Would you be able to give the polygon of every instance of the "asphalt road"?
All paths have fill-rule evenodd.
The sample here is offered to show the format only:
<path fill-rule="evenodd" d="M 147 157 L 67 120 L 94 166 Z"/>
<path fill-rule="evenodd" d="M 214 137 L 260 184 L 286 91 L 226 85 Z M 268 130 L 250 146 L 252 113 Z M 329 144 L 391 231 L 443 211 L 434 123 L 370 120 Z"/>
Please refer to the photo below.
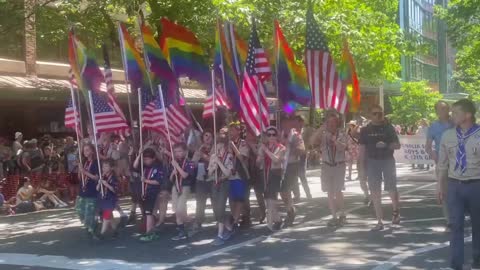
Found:
<path fill-rule="evenodd" d="M 209 219 L 203 231 L 188 240 L 177 242 L 169 240 L 175 233 L 175 225 L 168 226 L 162 233 L 160 240 L 146 244 L 138 241 L 138 229 L 134 226 L 127 227 L 116 240 L 93 242 L 88 239 L 71 209 L 50 211 L 0 218 L 0 269 L 37 269 L 41 270 L 58 269 L 253 269 L 366 269 L 384 270 L 441 269 L 448 265 L 448 235 L 443 232 L 444 226 L 441 209 L 436 203 L 434 195 L 435 185 L 432 172 L 414 171 L 404 164 L 398 168 L 402 223 L 398 226 L 390 226 L 391 208 L 388 198 L 384 200 L 386 227 L 383 232 L 370 232 L 370 228 L 375 224 L 373 209 L 363 206 L 363 196 L 357 181 L 348 182 L 345 195 L 348 212 L 348 224 L 342 228 L 335 230 L 326 227 L 329 213 L 325 196 L 320 189 L 319 172 L 312 172 L 309 181 L 314 197 L 311 201 L 304 200 L 297 204 L 298 215 L 295 226 L 271 235 L 266 227 L 255 222 L 252 228 L 239 231 L 225 246 L 215 247 L 210 244 L 215 234 L 211 210 L 207 211 Z M 193 217 L 195 202 L 189 203 L 189 212 Z"/>

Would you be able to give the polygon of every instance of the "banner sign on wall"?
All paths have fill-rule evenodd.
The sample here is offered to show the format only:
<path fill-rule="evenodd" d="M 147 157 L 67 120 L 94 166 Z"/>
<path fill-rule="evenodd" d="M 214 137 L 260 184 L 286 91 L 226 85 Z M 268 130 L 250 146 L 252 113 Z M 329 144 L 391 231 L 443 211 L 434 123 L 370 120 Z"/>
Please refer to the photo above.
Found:
<path fill-rule="evenodd" d="M 434 161 L 430 157 L 430 156 L 425 150 L 425 146 L 426 140 L 425 136 L 407 135 L 398 135 L 402 147 L 394 152 L 394 156 L 397 163 L 422 164 L 428 164 L 433 165 Z M 434 146 L 431 147 L 434 148 Z"/>

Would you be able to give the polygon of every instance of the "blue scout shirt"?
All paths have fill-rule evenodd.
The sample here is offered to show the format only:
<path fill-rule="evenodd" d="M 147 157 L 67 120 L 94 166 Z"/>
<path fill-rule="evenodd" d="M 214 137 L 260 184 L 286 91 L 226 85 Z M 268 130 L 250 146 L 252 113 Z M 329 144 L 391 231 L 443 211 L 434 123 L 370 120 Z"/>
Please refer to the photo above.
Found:
<path fill-rule="evenodd" d="M 146 191 L 145 192 L 146 195 L 154 195 L 158 194 L 164 181 L 168 181 L 166 177 L 166 175 L 165 171 L 163 167 L 158 165 L 154 165 L 152 166 L 145 166 L 144 168 L 144 172 L 143 176 L 148 180 L 152 180 L 156 181 L 160 184 L 158 185 L 145 184 Z"/>
<path fill-rule="evenodd" d="M 118 198 L 116 193 L 118 190 L 118 181 L 116 177 L 112 174 L 110 177 L 104 176 L 102 179 L 107 181 L 111 187 L 112 186 L 114 188 L 115 192 L 113 192 L 105 186 L 103 186 L 103 188 L 105 196 L 102 197 L 102 195 L 100 191 L 98 193 L 98 198 L 99 208 L 102 210 L 113 210 L 115 207 L 117 202 L 117 198 Z"/>
<path fill-rule="evenodd" d="M 450 121 L 446 122 L 441 122 L 437 120 L 437 121 L 433 122 L 429 128 L 428 127 L 427 135 L 427 139 L 431 139 L 433 140 L 435 145 L 434 145 L 436 153 L 438 154 L 440 149 L 440 145 L 442 136 L 445 131 L 451 128 L 453 128 L 453 123 Z"/>
<path fill-rule="evenodd" d="M 97 198 L 97 192 L 96 187 L 98 182 L 94 180 L 87 177 L 85 177 L 85 185 L 84 187 L 80 177 L 80 189 L 79 196 L 85 198 Z M 96 159 L 92 161 L 91 162 L 87 160 L 84 164 L 84 168 L 91 174 L 95 175 L 99 175 L 98 164 L 97 160 Z"/>
<path fill-rule="evenodd" d="M 196 167 L 194 162 L 188 159 L 184 159 L 181 161 L 176 160 L 178 161 L 177 162 L 188 175 L 185 179 L 182 179 L 182 186 L 192 186 L 195 184 L 196 176 Z M 173 166 L 171 166 L 171 170 L 173 170 Z M 175 178 L 173 178 L 173 181 L 175 181 Z"/>

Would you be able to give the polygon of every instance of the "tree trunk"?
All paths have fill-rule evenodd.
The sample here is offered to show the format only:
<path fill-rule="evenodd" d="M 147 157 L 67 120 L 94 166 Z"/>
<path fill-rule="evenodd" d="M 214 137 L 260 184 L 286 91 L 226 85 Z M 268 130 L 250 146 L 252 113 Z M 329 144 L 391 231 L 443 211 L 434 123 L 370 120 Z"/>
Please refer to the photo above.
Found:
<path fill-rule="evenodd" d="M 35 12 L 36 0 L 24 0 L 24 13 L 25 19 L 24 23 L 25 29 L 24 37 L 25 53 L 25 68 L 27 76 L 36 76 L 36 57 L 37 59 L 36 50 L 36 33 L 35 16 Z"/>

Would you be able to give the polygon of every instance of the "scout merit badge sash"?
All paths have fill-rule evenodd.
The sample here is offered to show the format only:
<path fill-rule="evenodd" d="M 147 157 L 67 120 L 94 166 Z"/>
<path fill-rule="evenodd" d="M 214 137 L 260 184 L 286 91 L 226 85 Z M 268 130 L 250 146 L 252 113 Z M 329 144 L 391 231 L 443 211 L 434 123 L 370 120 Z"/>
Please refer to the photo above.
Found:
<path fill-rule="evenodd" d="M 90 169 L 93 162 L 88 160 L 87 160 L 84 165 L 84 169 L 89 172 L 90 172 Z M 86 191 L 86 182 L 91 178 L 87 177 L 87 181 L 83 181 L 82 183 L 82 187 L 83 191 Z"/>
<path fill-rule="evenodd" d="M 178 193 L 181 194 L 182 192 L 182 187 L 183 177 L 180 175 L 179 175 L 178 171 L 174 168 L 176 176 L 177 176 L 176 178 L 175 185 Z M 181 166 L 182 170 L 185 170 L 185 167 L 187 159 L 185 158 Z"/>
<path fill-rule="evenodd" d="M 106 175 L 105 174 L 102 178 L 106 180 L 110 185 L 113 177 L 113 173 L 109 173 L 111 174 Z M 108 189 L 105 184 L 102 183 L 102 184 L 107 190 L 107 192 L 104 192 L 104 194 L 102 196 L 103 199 L 107 197 Z"/>
<path fill-rule="evenodd" d="M 152 178 L 154 172 L 155 174 L 156 170 L 157 169 L 151 168 L 145 168 L 143 174 L 144 172 L 143 177 L 144 175 L 145 179 L 149 179 L 148 180 Z M 143 195 L 142 199 L 145 200 L 147 191 L 148 184 L 146 182 L 143 186 Z"/>
<path fill-rule="evenodd" d="M 329 140 L 327 140 L 326 144 L 327 154 L 329 161 L 331 164 L 331 166 L 336 166 L 336 144 L 331 144 Z M 333 137 L 333 141 L 337 141 L 338 131 L 336 131 L 335 134 L 331 134 L 332 133 L 328 132 L 326 134 L 328 137 Z M 331 135 L 329 136 L 327 135 L 329 134 Z"/>
<path fill-rule="evenodd" d="M 465 145 L 467 141 L 472 135 L 476 133 L 480 130 L 480 126 L 476 124 L 474 124 L 471 128 L 464 133 L 463 134 L 461 128 L 457 127 L 456 129 L 456 133 L 458 141 L 458 146 L 456 156 L 456 160 L 455 171 L 459 169 L 462 176 L 465 172 L 467 168 L 467 164 L 466 153 Z"/>
<path fill-rule="evenodd" d="M 281 186 L 283 182 L 286 174 L 286 171 L 288 164 L 289 157 L 291 149 L 291 144 L 292 144 L 295 133 L 296 132 L 292 129 L 291 128 L 287 141 L 287 146 L 285 156 L 286 157 L 283 164 L 282 169 L 282 171 Z"/>
<path fill-rule="evenodd" d="M 264 152 L 264 162 L 265 166 L 264 173 L 264 179 L 265 179 L 264 184 L 265 190 L 267 186 L 269 181 L 269 177 L 270 171 L 272 164 L 272 160 L 269 155 Z M 274 154 L 276 154 L 276 153 L 279 149 L 280 148 L 278 143 L 277 143 L 272 147 L 268 147 L 269 151 Z"/>
<path fill-rule="evenodd" d="M 233 161 L 233 166 L 234 170 L 233 174 L 236 174 L 237 170 L 242 180 L 248 181 L 250 179 L 250 175 L 248 171 L 247 166 L 237 155 L 236 151 L 233 151 L 235 156 L 235 158 Z M 235 140 L 233 143 L 234 145 L 237 149 L 238 150 L 240 149 L 240 145 L 242 141 L 241 139 L 238 139 L 236 143 Z M 240 163 L 241 167 L 237 169 L 237 166 L 239 162 Z"/>
<path fill-rule="evenodd" d="M 215 183 L 218 188 L 220 182 L 219 179 L 222 175 L 222 172 L 219 165 L 217 164 L 215 171 L 215 172 L 217 176 L 215 180 L 216 181 Z M 226 149 L 224 149 L 224 151 L 222 155 L 221 161 L 224 165 L 225 164 L 228 156 L 228 150 Z"/>

